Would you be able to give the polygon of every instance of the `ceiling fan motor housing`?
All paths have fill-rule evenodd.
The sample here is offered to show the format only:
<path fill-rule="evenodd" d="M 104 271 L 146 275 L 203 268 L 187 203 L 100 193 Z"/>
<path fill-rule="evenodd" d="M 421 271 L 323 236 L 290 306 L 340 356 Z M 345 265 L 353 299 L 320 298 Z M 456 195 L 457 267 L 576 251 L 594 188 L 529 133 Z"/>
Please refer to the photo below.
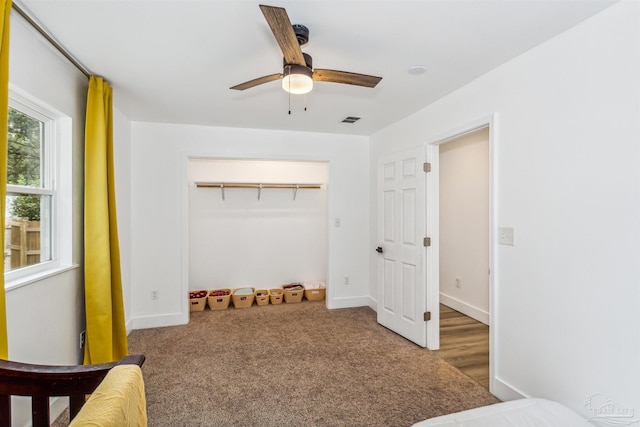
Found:
<path fill-rule="evenodd" d="M 312 57 L 308 54 L 303 52 L 302 54 L 304 58 L 305 63 L 307 68 L 312 69 L 313 69 L 313 62 Z M 287 68 L 286 67 L 293 64 L 289 64 L 285 61 L 287 60 L 283 58 L 283 67 Z"/>
<path fill-rule="evenodd" d="M 306 26 L 298 24 L 297 24 L 292 25 L 292 26 L 298 42 L 300 46 L 302 46 L 309 42 L 309 30 Z"/>

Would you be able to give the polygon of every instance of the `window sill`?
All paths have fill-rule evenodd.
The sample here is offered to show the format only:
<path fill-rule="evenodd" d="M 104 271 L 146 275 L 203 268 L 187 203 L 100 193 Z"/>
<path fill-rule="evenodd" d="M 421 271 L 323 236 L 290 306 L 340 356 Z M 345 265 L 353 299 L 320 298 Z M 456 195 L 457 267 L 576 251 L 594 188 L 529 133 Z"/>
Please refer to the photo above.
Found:
<path fill-rule="evenodd" d="M 44 271 L 36 273 L 15 279 L 5 283 L 5 291 L 8 292 L 28 285 L 66 272 L 80 267 L 78 266 L 80 265 L 74 264 L 73 265 L 61 266 Z"/>

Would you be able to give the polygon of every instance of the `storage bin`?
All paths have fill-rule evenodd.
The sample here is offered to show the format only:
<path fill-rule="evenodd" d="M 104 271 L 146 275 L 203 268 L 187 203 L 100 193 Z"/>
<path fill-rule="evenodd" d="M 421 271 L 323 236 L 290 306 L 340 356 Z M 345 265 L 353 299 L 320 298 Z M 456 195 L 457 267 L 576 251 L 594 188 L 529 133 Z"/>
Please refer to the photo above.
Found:
<path fill-rule="evenodd" d="M 301 302 L 304 294 L 304 289 L 300 288 L 299 289 L 291 290 L 284 289 L 284 299 L 286 303 L 296 303 Z"/>
<path fill-rule="evenodd" d="M 303 282 L 302 284 L 304 288 L 304 295 L 307 300 L 312 301 L 320 300 L 324 300 L 326 294 L 325 283 L 320 281 L 311 281 L 307 282 Z"/>
<path fill-rule="evenodd" d="M 255 292 L 254 288 L 240 288 L 233 291 L 232 298 L 233 304 L 235 308 L 248 308 L 252 306 L 255 298 Z M 244 293 L 245 290 L 250 290 L 251 292 Z"/>
<path fill-rule="evenodd" d="M 270 289 L 269 292 L 269 296 L 271 304 L 281 304 L 283 301 L 283 290 L 281 289 Z"/>
<path fill-rule="evenodd" d="M 216 289 L 210 291 L 208 296 L 207 301 L 208 305 L 211 310 L 220 310 L 227 309 L 230 303 L 231 297 L 231 293 L 230 289 Z M 220 294 L 225 293 L 224 296 Z"/>
<path fill-rule="evenodd" d="M 270 295 L 268 290 L 256 290 L 255 293 L 255 299 L 256 303 L 260 306 L 269 304 Z"/>
<path fill-rule="evenodd" d="M 304 291 L 304 295 L 307 300 L 310 301 L 324 300 L 326 291 L 325 288 L 320 288 L 318 289 L 305 289 Z"/>
<path fill-rule="evenodd" d="M 190 308 L 190 312 L 199 311 L 203 311 L 206 307 L 208 291 L 204 290 L 193 290 L 189 292 Z"/>

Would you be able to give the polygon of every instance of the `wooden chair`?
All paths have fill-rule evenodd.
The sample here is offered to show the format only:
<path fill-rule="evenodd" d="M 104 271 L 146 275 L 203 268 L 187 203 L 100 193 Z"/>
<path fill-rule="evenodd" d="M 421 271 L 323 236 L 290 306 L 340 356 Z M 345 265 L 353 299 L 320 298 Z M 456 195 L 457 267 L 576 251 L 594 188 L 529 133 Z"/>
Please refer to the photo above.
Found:
<path fill-rule="evenodd" d="M 134 355 L 124 357 L 120 362 L 79 366 L 54 366 L 20 363 L 0 359 L 0 427 L 11 427 L 11 395 L 32 396 L 32 421 L 34 427 L 50 426 L 50 409 L 49 397 L 54 396 L 68 396 L 70 403 L 70 420 L 76 416 L 85 402 L 86 396 L 95 390 L 111 368 L 121 364 L 135 364 L 141 367 L 145 360 L 145 355 Z"/>

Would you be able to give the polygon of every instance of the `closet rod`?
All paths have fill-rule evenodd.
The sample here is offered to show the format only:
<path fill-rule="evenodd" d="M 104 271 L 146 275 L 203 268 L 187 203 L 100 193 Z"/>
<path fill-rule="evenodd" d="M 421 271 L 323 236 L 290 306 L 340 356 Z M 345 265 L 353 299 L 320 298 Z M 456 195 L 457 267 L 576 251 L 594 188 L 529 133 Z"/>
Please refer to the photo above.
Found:
<path fill-rule="evenodd" d="M 235 183 L 213 182 L 195 182 L 196 186 L 199 188 L 207 187 L 205 188 L 263 188 L 261 189 L 270 188 L 301 189 L 318 189 L 322 188 L 322 184 L 288 184 L 266 183 Z"/>
<path fill-rule="evenodd" d="M 322 188 L 322 184 L 296 184 L 274 183 L 240 183 L 210 182 L 195 182 L 197 188 L 203 188 L 201 187 L 210 188 L 220 188 L 221 190 L 222 200 L 225 200 L 225 189 L 232 188 L 254 188 L 258 189 L 258 200 L 261 199 L 262 190 L 266 188 L 285 189 L 293 189 L 293 200 L 296 200 L 297 191 L 300 189 L 318 189 Z"/>
<path fill-rule="evenodd" d="M 91 76 L 91 72 L 83 65 L 59 43 L 55 39 L 36 19 L 33 15 L 24 8 L 18 5 L 15 0 L 12 3 L 12 8 L 20 15 L 55 48 L 80 71 L 88 78 Z"/>

